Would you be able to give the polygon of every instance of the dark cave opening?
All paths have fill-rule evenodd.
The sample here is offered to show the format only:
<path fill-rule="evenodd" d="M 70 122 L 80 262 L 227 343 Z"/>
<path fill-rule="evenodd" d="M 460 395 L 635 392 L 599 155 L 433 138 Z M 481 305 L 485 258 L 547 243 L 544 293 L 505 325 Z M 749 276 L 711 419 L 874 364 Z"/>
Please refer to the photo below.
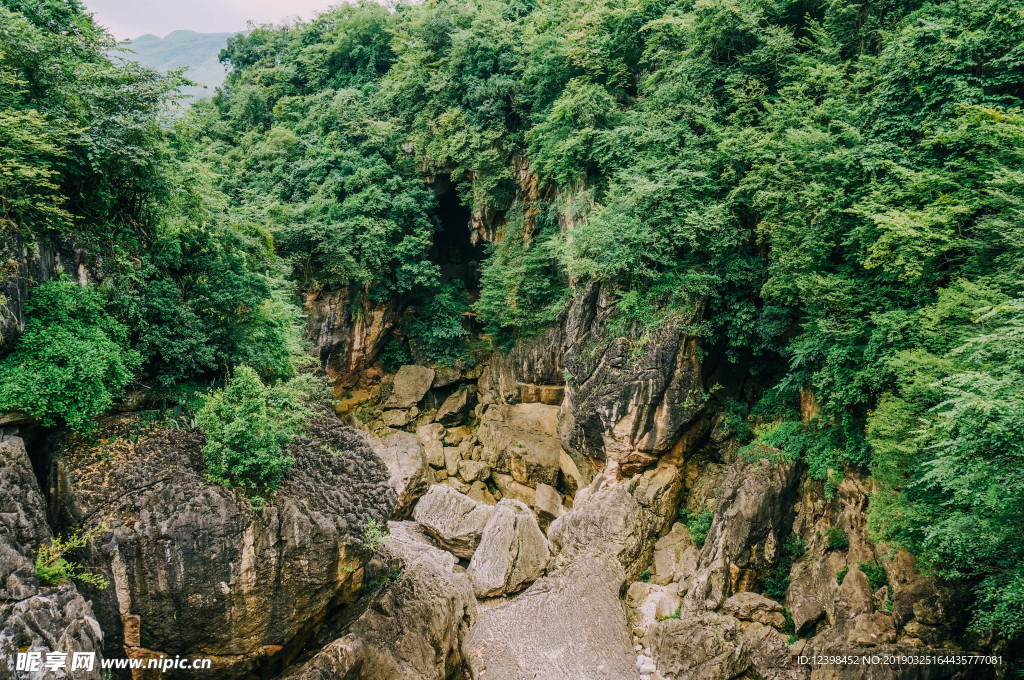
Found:
<path fill-rule="evenodd" d="M 468 292 L 474 297 L 479 291 L 480 285 L 480 268 L 486 256 L 485 245 L 480 241 L 473 243 L 472 238 L 470 209 L 461 203 L 457 192 L 449 174 L 438 174 L 432 184 L 437 202 L 435 230 L 431 258 L 441 269 L 441 284 L 447 284 L 454 280 L 462 280 Z"/>

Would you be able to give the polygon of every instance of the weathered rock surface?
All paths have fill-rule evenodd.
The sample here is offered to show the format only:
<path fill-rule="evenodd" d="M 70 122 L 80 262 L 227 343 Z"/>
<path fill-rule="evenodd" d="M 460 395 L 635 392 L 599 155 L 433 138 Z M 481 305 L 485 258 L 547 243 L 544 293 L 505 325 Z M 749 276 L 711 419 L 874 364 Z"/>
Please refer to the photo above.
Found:
<path fill-rule="evenodd" d="M 676 486 L 675 494 L 679 491 L 676 482 L 664 480 L 665 486 L 650 483 L 653 477 L 638 475 L 631 480 L 604 485 L 607 480 L 603 477 L 595 478 L 591 485 L 578 493 L 572 509 L 552 522 L 548 529 L 548 535 L 560 565 L 593 548 L 604 550 L 617 557 L 631 581 L 638 579 L 650 559 L 653 549 L 653 540 L 666 525 L 666 518 L 655 513 L 660 504 L 643 505 L 640 500 L 649 502 L 663 497 L 662 490 Z"/>
<path fill-rule="evenodd" d="M 479 382 L 481 397 L 485 402 L 497 400 L 512 404 L 521 402 L 538 401 L 551 404 L 555 395 L 553 391 L 547 393 L 548 400 L 524 398 L 524 393 L 537 391 L 535 386 L 548 386 L 554 390 L 564 389 L 564 380 L 562 376 L 561 327 L 556 325 L 549 328 L 539 335 L 529 340 L 516 343 L 507 355 L 497 351 L 492 354 Z"/>
<path fill-rule="evenodd" d="M 435 480 L 424 451 L 419 444 L 416 435 L 405 432 L 397 431 L 383 438 L 372 437 L 368 439 L 375 452 L 387 467 L 390 485 L 397 495 L 398 502 L 391 516 L 396 519 L 406 519 L 411 515 L 413 507 L 419 497 L 426 493 Z"/>
<path fill-rule="evenodd" d="M 391 387 L 391 393 L 384 404 L 384 408 L 393 408 L 406 409 L 411 408 L 422 400 L 430 388 L 434 378 L 434 370 L 428 367 L 411 365 L 406 365 L 401 367 L 394 377 Z"/>
<path fill-rule="evenodd" d="M 558 407 L 541 404 L 497 404 L 486 408 L 479 430 L 479 437 L 483 446 L 484 456 L 491 468 L 498 472 L 510 474 L 519 483 L 533 487 L 540 483 L 556 486 L 561 468 L 562 448 L 557 437 Z"/>
<path fill-rule="evenodd" d="M 145 657 L 158 653 L 211 657 L 218 678 L 242 677 L 265 663 L 286 662 L 296 654 L 330 608 L 356 598 L 366 551 L 360 546 L 368 517 L 384 523 L 397 503 L 384 467 L 360 434 L 325 416 L 309 425 L 308 434 L 289 447 L 295 461 L 261 511 L 254 511 L 249 500 L 206 479 L 202 454 L 203 436 L 197 431 L 154 430 L 138 443 L 109 448 L 106 455 L 72 446 L 56 459 L 52 474 L 55 481 L 54 512 L 65 528 L 107 522 L 111 531 L 94 544 L 89 560 L 102 565 L 113 586 L 104 591 L 87 590 L 105 633 L 106 649 L 125 648 L 130 655 Z"/>
<path fill-rule="evenodd" d="M 783 606 L 774 600 L 750 591 L 743 591 L 730 596 L 721 607 L 721 613 L 735 617 L 742 621 L 750 621 L 773 627 L 781 630 L 785 624 L 785 618 L 783 614 Z"/>
<path fill-rule="evenodd" d="M 696 567 L 699 556 L 700 550 L 693 541 L 686 526 L 681 522 L 675 522 L 668 533 L 660 538 L 655 544 L 652 568 L 652 581 L 663 585 L 680 578 L 685 574 L 692 574 Z"/>
<path fill-rule="evenodd" d="M 371 367 L 399 321 L 405 308 L 396 297 L 382 303 L 375 302 L 368 296 L 360 295 L 353 305 L 353 291 L 347 287 L 332 291 L 317 291 L 303 295 L 303 312 L 306 318 L 305 336 L 327 372 L 340 386 L 349 387 L 357 383 L 359 373 Z"/>
<path fill-rule="evenodd" d="M 481 541 L 472 558 L 468 570 L 477 597 L 491 597 L 515 593 L 544 574 L 550 557 L 547 539 L 539 527 L 535 516 L 523 502 L 503 498 L 496 506 L 484 529 Z"/>
<path fill-rule="evenodd" d="M 519 595 L 497 606 L 482 610 L 464 645 L 465 654 L 473 680 L 564 680 L 568 678 L 592 680 L 626 680 L 639 677 L 627 632 L 626 620 L 619 594 L 624 581 L 624 572 L 613 556 L 598 552 L 589 554 L 540 579 Z"/>
<path fill-rule="evenodd" d="M 771 628 L 755 623 L 744 628 L 737 618 L 709 612 L 695 614 L 684 613 L 679 619 L 666 619 L 653 624 L 648 633 L 652 657 L 659 673 L 664 680 L 716 680 L 751 677 L 766 680 L 794 680 L 810 678 L 810 667 L 799 665 L 789 650 L 781 634 Z"/>
<path fill-rule="evenodd" d="M 455 571 L 456 558 L 447 552 L 431 546 L 417 525 L 411 522 L 392 522 L 385 553 L 402 570 L 398 579 L 371 596 L 373 600 L 358 619 L 344 630 L 339 638 L 328 644 L 294 674 L 287 676 L 290 680 L 334 680 L 340 678 L 358 678 L 362 680 L 447 680 L 463 667 L 462 644 L 476 617 L 476 604 L 469 579 L 464 572 Z"/>
<path fill-rule="evenodd" d="M 771 464 L 766 460 L 747 461 L 741 458 L 734 463 L 718 497 L 714 521 L 706 537 L 695 572 L 689 581 L 688 598 L 699 607 L 716 610 L 731 594 L 756 588 L 779 558 L 782 546 L 791 531 L 799 474 L 796 464 L 792 462 Z"/>
<path fill-rule="evenodd" d="M 445 466 L 443 439 L 445 435 L 445 430 L 444 426 L 438 423 L 430 423 L 432 424 L 422 425 L 416 429 L 416 436 L 418 441 L 423 448 L 429 464 L 432 468 L 441 468 Z"/>
<path fill-rule="evenodd" d="M 463 386 L 448 396 L 436 412 L 435 420 L 449 427 L 461 424 L 475 403 L 476 386 Z"/>
<path fill-rule="evenodd" d="M 538 484 L 536 490 L 534 507 L 540 527 L 546 527 L 555 519 L 562 515 L 564 511 L 562 504 L 562 497 L 555 488 L 545 484 Z"/>
<path fill-rule="evenodd" d="M 93 652 L 102 657 L 102 633 L 90 605 L 71 583 L 52 588 L 40 586 L 34 566 L 34 559 L 39 547 L 52 537 L 46 519 L 45 503 L 22 440 L 15 437 L 6 437 L 0 443 L 0 680 L 31 677 L 49 680 L 64 677 L 63 672 L 45 672 L 25 673 L 15 670 L 17 653 L 21 651 L 40 653 L 44 660 L 48 652 L 66 652 L 69 660 L 73 652 Z M 76 671 L 75 677 L 96 680 L 102 677 L 98 660 L 93 671 Z"/>
<path fill-rule="evenodd" d="M 474 501 L 467 496 L 444 484 L 434 484 L 418 502 L 412 516 L 438 544 L 455 555 L 467 559 L 471 558 L 480 542 L 485 527 L 494 511 L 495 507 Z"/>
<path fill-rule="evenodd" d="M 578 462 L 588 456 L 606 460 L 611 466 L 604 473 L 628 477 L 645 468 L 676 445 L 685 427 L 694 422 L 704 409 L 702 394 L 702 372 L 696 340 L 683 336 L 679 324 L 667 323 L 654 333 L 641 354 L 634 353 L 632 339 L 614 336 L 606 327 L 616 308 L 614 296 L 606 294 L 599 285 L 593 284 L 574 299 L 565 318 L 562 340 L 564 368 L 572 378 L 566 384 L 565 405 L 559 431 L 562 445 Z"/>

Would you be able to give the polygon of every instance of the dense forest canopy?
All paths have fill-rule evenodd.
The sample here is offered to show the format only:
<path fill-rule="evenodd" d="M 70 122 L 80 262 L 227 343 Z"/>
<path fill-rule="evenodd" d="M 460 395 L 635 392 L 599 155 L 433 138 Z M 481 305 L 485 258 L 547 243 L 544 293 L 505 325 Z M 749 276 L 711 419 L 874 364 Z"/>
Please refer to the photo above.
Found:
<path fill-rule="evenodd" d="M 32 318 L 18 347 L 0 365 L 0 408 L 20 408 L 75 424 L 108 406 L 129 375 L 171 392 L 244 363 L 269 381 L 289 376 L 297 346 L 295 290 L 349 286 L 378 303 L 412 304 L 417 315 L 402 332 L 435 361 L 452 362 L 468 351 L 471 334 L 462 318 L 472 308 L 492 345 L 504 349 L 555 320 L 573 291 L 595 282 L 618 301 L 618 330 L 638 343 L 662 324 L 677 323 L 758 376 L 765 389 L 757 403 L 723 403 L 750 456 L 778 451 L 804 461 L 813 476 L 834 487 L 846 468 L 868 468 L 881 486 L 871 502 L 871 522 L 879 538 L 907 548 L 939 577 L 968 580 L 977 590 L 974 630 L 1012 636 L 1024 631 L 1024 3 L 1019 0 L 530 0 L 341 5 L 306 23 L 259 27 L 230 39 L 221 57 L 231 70 L 223 90 L 170 123 L 159 108 L 181 81 L 105 55 L 112 43 L 76 2 L 0 0 L 0 212 L 24 235 L 43 239 L 71 233 L 105 259 L 106 286 Z M 449 175 L 466 214 L 491 215 L 500 235 L 487 248 L 476 291 L 444 276 L 431 251 L 440 225 L 438 200 L 425 178 Z M 57 382 L 87 372 L 96 385 L 74 405 L 27 394 L 40 365 L 65 367 Z M 83 343 L 108 343 L 111 350 L 90 354 L 48 345 L 39 339 L 58 331 Z M 799 391 L 811 390 L 820 409 L 809 423 L 798 414 Z M 532 196 L 522 188 L 524 170 L 538 183 Z"/>

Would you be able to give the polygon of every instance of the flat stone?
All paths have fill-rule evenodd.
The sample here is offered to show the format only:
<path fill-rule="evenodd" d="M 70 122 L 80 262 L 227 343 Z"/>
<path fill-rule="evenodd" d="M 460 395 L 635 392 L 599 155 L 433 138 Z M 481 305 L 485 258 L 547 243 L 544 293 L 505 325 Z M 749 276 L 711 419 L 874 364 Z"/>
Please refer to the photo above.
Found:
<path fill-rule="evenodd" d="M 555 488 L 549 485 L 541 483 L 537 485 L 536 490 L 534 507 L 540 524 L 545 527 L 552 521 L 558 517 L 563 513 L 562 500 L 561 496 Z"/>

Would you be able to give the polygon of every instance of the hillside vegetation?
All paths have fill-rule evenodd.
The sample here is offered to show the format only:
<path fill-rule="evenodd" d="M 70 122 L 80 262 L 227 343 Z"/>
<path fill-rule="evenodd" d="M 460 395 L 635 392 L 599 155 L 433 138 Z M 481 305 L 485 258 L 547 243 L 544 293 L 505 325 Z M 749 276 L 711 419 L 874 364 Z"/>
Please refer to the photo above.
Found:
<path fill-rule="evenodd" d="M 572 293 L 595 282 L 617 301 L 619 330 L 643 350 L 644 338 L 661 325 L 686 319 L 687 331 L 755 374 L 766 389 L 755 403 L 729 403 L 730 421 L 748 440 L 746 454 L 799 457 L 813 476 L 834 487 L 847 468 L 869 469 L 881 487 L 871 501 L 871 523 L 879 539 L 910 549 L 931 572 L 975 587 L 974 630 L 1011 637 L 1024 631 L 1024 2 L 1020 0 L 671 0 L 433 1 L 415 5 L 342 5 L 305 24 L 260 27 L 229 39 L 221 57 L 230 70 L 224 91 L 169 127 L 159 124 L 159 106 L 177 82 L 135 64 L 113 65 L 102 55 L 111 44 L 76 3 L 0 1 L 0 167 L 0 209 L 24 233 L 42 238 L 71 233 L 104 257 L 110 280 L 66 312 L 47 311 L 0 366 L 0 409 L 21 408 L 75 423 L 110 404 L 127 371 L 170 392 L 245 363 L 270 382 L 290 375 L 297 344 L 294 291 L 349 286 L 375 302 L 412 304 L 417 316 L 403 331 L 437 360 L 448 363 L 471 350 L 463 316 L 472 309 L 493 346 L 506 348 L 553 322 Z M 440 225 L 437 197 L 423 178 L 449 174 L 467 212 L 495 217 L 500 238 L 488 246 L 477 292 L 444 278 L 431 248 Z M 76 342 L 43 350 L 36 339 L 51 329 L 123 348 L 100 357 L 108 377 L 85 408 L 25 398 L 39 352 L 76 352 Z M 799 414 L 800 391 L 814 395 L 818 412 L 806 423 Z M 536 175 L 537 192 L 527 196 L 519 170 Z"/>

